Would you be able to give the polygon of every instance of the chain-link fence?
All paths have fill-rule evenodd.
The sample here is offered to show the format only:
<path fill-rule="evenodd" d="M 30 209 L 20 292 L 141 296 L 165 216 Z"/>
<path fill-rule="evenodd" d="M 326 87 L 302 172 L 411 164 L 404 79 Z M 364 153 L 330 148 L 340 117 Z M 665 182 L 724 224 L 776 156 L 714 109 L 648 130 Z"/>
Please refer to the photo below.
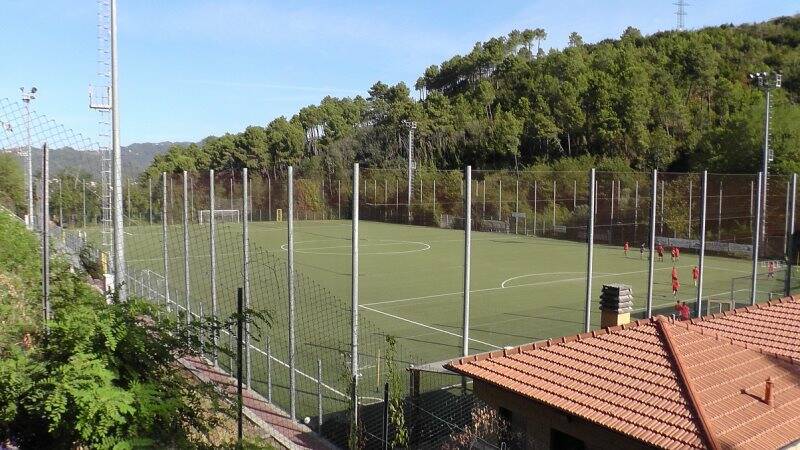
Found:
<path fill-rule="evenodd" d="M 797 285 L 787 282 L 792 244 L 792 190 L 787 177 L 769 177 L 766 214 L 762 217 L 759 259 L 754 265 L 753 252 L 759 188 L 753 175 L 709 175 L 704 187 L 701 174 L 658 174 L 654 187 L 652 173 L 595 173 L 595 197 L 591 200 L 589 172 L 509 171 L 474 171 L 468 187 L 461 171 L 416 170 L 410 180 L 406 171 L 365 169 L 356 187 L 351 180 L 302 173 L 294 179 L 294 358 L 290 358 L 287 238 L 287 179 L 283 171 L 250 175 L 245 186 L 242 171 L 176 174 L 159 179 L 140 179 L 124 184 L 127 283 L 131 293 L 165 305 L 170 314 L 227 317 L 234 312 L 237 288 L 243 287 L 251 308 L 268 312 L 270 324 L 253 323 L 246 353 L 245 383 L 288 412 L 292 405 L 291 366 L 294 371 L 295 420 L 309 418 L 310 424 L 338 446 L 348 445 L 351 374 L 351 228 L 353 192 L 358 189 L 360 217 L 360 302 L 358 362 L 359 434 L 366 447 L 378 447 L 381 441 L 384 383 L 405 376 L 407 366 L 459 357 L 463 351 L 466 193 L 471 192 L 471 283 L 467 351 L 477 352 L 575 333 L 601 325 L 596 301 L 601 283 L 631 284 L 636 294 L 632 317 L 674 313 L 677 300 L 696 307 L 698 285 L 703 284 L 701 314 L 749 304 L 753 293 L 762 301 Z M 480 440 L 487 449 L 501 442 L 468 434 L 472 411 L 480 406 L 468 384 L 449 373 L 423 374 L 418 382 L 399 383 L 411 448 L 439 448 L 467 437 Z M 81 220 L 62 220 L 70 247 L 101 241 L 99 228 Z M 592 287 L 587 294 L 588 238 L 593 237 Z M 229 371 L 234 363 L 229 356 L 208 353 L 207 357 Z M 223 348 L 233 346 L 233 336 L 225 331 L 216 339 Z M 61 213 L 62 217 L 80 217 L 84 211 L 75 206 Z M 653 270 L 649 269 L 651 232 L 653 236 Z M 396 348 L 389 349 L 387 335 L 396 338 Z M 701 242 L 705 247 L 703 264 L 698 260 Z"/>

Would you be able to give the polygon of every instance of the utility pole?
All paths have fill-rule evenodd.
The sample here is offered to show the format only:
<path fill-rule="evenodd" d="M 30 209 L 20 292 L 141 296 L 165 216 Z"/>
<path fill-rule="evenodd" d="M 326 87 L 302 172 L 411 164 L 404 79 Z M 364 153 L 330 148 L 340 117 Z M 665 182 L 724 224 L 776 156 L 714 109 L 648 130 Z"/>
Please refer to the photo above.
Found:
<path fill-rule="evenodd" d="M 37 88 L 33 87 L 27 92 L 25 92 L 25 87 L 20 87 L 21 96 L 25 109 L 26 135 L 26 147 L 27 183 L 26 188 L 27 192 L 27 211 L 26 224 L 30 230 L 33 228 L 34 207 L 33 196 L 33 180 L 32 157 L 31 143 L 30 124 L 30 101 L 36 98 Z"/>
<path fill-rule="evenodd" d="M 408 193 L 407 200 L 408 212 L 407 210 L 408 222 L 410 223 L 412 219 L 412 214 L 411 207 L 413 195 L 413 173 L 416 168 L 416 163 L 414 159 L 414 146 L 413 148 L 414 133 L 417 125 L 415 121 L 404 120 L 403 123 L 408 129 L 407 156 L 407 183 Z"/>
<path fill-rule="evenodd" d="M 761 188 L 761 195 L 759 199 L 762 203 L 761 228 L 761 239 L 765 240 L 767 235 L 767 229 L 766 225 L 768 173 L 769 163 L 773 161 L 774 156 L 769 147 L 771 104 L 771 90 L 781 88 L 782 74 L 773 74 L 766 72 L 749 73 L 750 80 L 760 89 L 764 91 L 765 95 L 764 136 L 762 149 Z"/>

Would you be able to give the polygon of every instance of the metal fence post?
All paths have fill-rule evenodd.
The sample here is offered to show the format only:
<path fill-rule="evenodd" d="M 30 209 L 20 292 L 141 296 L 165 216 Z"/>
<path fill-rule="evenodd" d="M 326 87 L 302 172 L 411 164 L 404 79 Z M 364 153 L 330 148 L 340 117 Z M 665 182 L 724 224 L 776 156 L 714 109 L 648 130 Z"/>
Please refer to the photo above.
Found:
<path fill-rule="evenodd" d="M 704 270 L 704 264 L 706 244 L 706 229 L 707 207 L 707 193 L 708 175 L 707 170 L 704 170 L 702 174 L 701 202 L 700 245 L 698 266 L 699 270 L 698 279 L 696 313 L 698 317 L 702 315 L 702 309 Z"/>
<path fill-rule="evenodd" d="M 485 177 L 483 181 L 482 200 L 482 218 L 485 219 L 486 217 L 486 180 Z M 481 181 L 477 181 L 478 184 Z M 463 192 L 461 195 L 463 196 Z M 477 191 L 476 194 L 477 196 Z"/>
<path fill-rule="evenodd" d="M 293 421 L 296 416 L 295 351 L 295 293 L 294 270 L 294 225 L 293 227 L 294 216 L 293 167 L 289 165 L 288 170 L 287 193 L 287 207 L 288 211 L 287 220 L 287 227 L 288 255 L 287 259 L 288 295 L 288 347 L 290 406 L 290 417 Z"/>
<path fill-rule="evenodd" d="M 86 228 L 87 223 L 86 216 L 86 190 L 85 179 L 82 179 L 82 218 L 83 228 Z"/>
<path fill-rule="evenodd" d="M 358 393 L 357 389 L 358 371 L 358 334 L 359 294 L 358 290 L 359 286 L 358 282 L 359 268 L 359 199 L 358 190 L 354 188 L 352 200 L 352 234 L 351 245 L 352 249 L 351 292 L 352 297 L 351 312 L 351 370 L 353 406 L 353 417 L 354 423 L 358 424 Z M 354 162 L 353 169 L 353 180 L 354 186 L 358 186 L 359 176 L 359 164 Z"/>
<path fill-rule="evenodd" d="M 51 315 L 51 311 L 49 299 L 50 263 L 49 240 L 49 158 L 47 144 L 45 143 L 42 149 L 42 222 L 42 285 L 43 317 L 45 331 L 49 330 L 49 323 Z M 34 212 L 30 212 L 31 218 Z"/>
<path fill-rule="evenodd" d="M 249 183 L 248 168 L 242 168 L 243 228 L 242 232 L 243 244 L 243 283 L 245 308 L 249 310 L 251 306 L 249 269 L 250 260 L 249 241 L 249 223 L 250 219 L 249 214 L 250 210 L 249 193 Z M 250 322 L 249 318 L 245 324 L 245 334 L 244 338 L 245 346 L 245 357 L 246 383 L 248 387 L 252 386 L 252 379 L 250 329 Z"/>
<path fill-rule="evenodd" d="M 664 232 L 664 206 L 665 188 L 663 179 L 660 183 L 661 184 L 660 188 L 661 192 L 660 201 L 660 229 L 659 233 L 663 236 Z"/>
<path fill-rule="evenodd" d="M 268 220 L 272 222 L 272 206 L 271 185 L 271 178 L 268 178 L 267 183 L 268 181 Z"/>
<path fill-rule="evenodd" d="M 687 239 L 691 239 L 692 225 L 692 204 L 693 184 L 693 180 L 690 179 L 689 182 L 688 211 L 687 234 Z"/>
<path fill-rule="evenodd" d="M 577 180 L 573 180 L 573 211 L 576 209 L 577 205 Z"/>
<path fill-rule="evenodd" d="M 752 273 L 751 294 L 750 303 L 755 306 L 757 294 L 757 279 L 759 251 L 762 207 L 762 179 L 763 175 L 760 171 L 757 178 L 758 184 L 758 192 L 756 208 L 755 231 L 753 234 L 752 253 Z"/>
<path fill-rule="evenodd" d="M 212 168 L 209 172 L 209 222 L 210 244 L 210 276 L 211 296 L 212 318 L 216 321 L 219 316 L 217 292 L 217 269 L 216 246 L 216 231 L 215 208 L 215 172 Z M 212 333 L 213 353 L 212 357 L 215 368 L 218 366 L 218 354 L 217 349 L 219 341 L 218 331 L 216 330 Z"/>
<path fill-rule="evenodd" d="M 152 225 L 153 223 L 153 218 L 152 197 L 152 178 L 148 176 L 148 200 L 149 220 L 149 224 Z"/>
<path fill-rule="evenodd" d="M 587 272 L 586 291 L 584 315 L 584 332 L 588 332 L 591 327 L 591 316 L 593 269 L 594 224 L 595 218 L 595 203 L 594 199 L 596 195 L 596 170 L 592 168 L 589 174 L 589 220 L 587 232 Z"/>
<path fill-rule="evenodd" d="M 789 247 L 787 253 L 787 267 L 785 293 L 786 297 L 791 294 L 793 269 L 794 258 L 796 257 L 795 246 L 796 246 L 795 237 L 796 196 L 797 190 L 797 174 L 793 172 L 791 180 L 791 189 L 790 194 L 791 200 L 789 226 Z"/>
<path fill-rule="evenodd" d="M 167 176 L 166 172 L 162 172 L 162 182 L 163 186 L 162 201 L 162 250 L 164 274 L 164 291 L 165 305 L 168 315 L 171 311 L 171 307 L 169 289 L 169 271 L 168 232 L 167 191 L 168 187 L 167 182 Z"/>
<path fill-rule="evenodd" d="M 791 182 L 787 181 L 786 185 L 785 206 L 785 214 L 784 241 L 783 246 L 784 250 L 784 254 L 788 254 L 788 242 L 789 218 L 790 198 L 790 194 Z"/>
<path fill-rule="evenodd" d="M 639 180 L 635 180 L 635 192 L 634 215 L 634 237 L 633 241 L 635 244 L 638 240 L 638 220 L 639 198 Z"/>
<path fill-rule="evenodd" d="M 653 298 L 653 291 L 655 251 L 656 212 L 657 204 L 658 170 L 654 169 L 652 175 L 651 209 L 650 213 L 649 236 L 648 282 L 646 305 L 646 312 L 645 317 L 648 318 L 652 316 Z M 662 216 L 662 228 L 663 226 L 663 180 L 661 184 L 662 194 L 661 200 Z"/>
<path fill-rule="evenodd" d="M 723 195 L 723 184 L 720 180 L 719 187 L 718 209 L 717 214 L 717 238 L 718 242 L 722 242 L 722 236 L 721 232 L 722 226 L 722 217 Z"/>
<path fill-rule="evenodd" d="M 471 186 L 472 179 L 471 166 L 467 166 L 465 176 L 465 184 L 468 188 L 465 190 L 466 194 L 464 202 L 464 212 L 465 222 L 464 229 L 465 233 L 464 250 L 464 272 L 463 279 L 464 283 L 463 296 L 463 306 L 462 331 L 463 335 L 462 348 L 462 356 L 467 356 L 469 353 L 469 330 L 470 308 L 470 295 L 471 255 L 471 203 L 472 199 Z"/>
<path fill-rule="evenodd" d="M 187 171 L 183 171 L 183 231 L 184 285 L 186 323 L 188 327 L 190 320 L 191 311 L 190 296 L 190 278 L 189 245 L 189 232 L 188 223 L 189 219 L 188 184 L 188 175 Z"/>
<path fill-rule="evenodd" d="M 536 236 L 537 228 L 537 215 L 538 193 L 538 180 L 534 180 L 534 190 L 533 213 L 533 236 Z"/>
<path fill-rule="evenodd" d="M 337 180 L 337 219 L 341 221 L 341 180 Z"/>
<path fill-rule="evenodd" d="M 434 177 L 433 184 L 433 192 L 432 199 L 433 209 L 434 221 L 436 218 L 436 180 Z"/>
<path fill-rule="evenodd" d="M 269 403 L 272 403 L 272 358 L 270 341 L 270 337 L 267 335 L 265 338 L 265 351 L 266 355 L 267 375 L 267 399 Z"/>
<path fill-rule="evenodd" d="M 556 221 L 556 210 L 557 194 L 557 190 L 556 192 L 557 187 L 556 180 L 554 180 L 553 183 L 553 229 L 555 233 Z"/>
<path fill-rule="evenodd" d="M 321 359 L 317 359 L 317 399 L 318 419 L 317 423 L 318 427 L 317 431 L 321 434 L 323 422 L 323 408 L 322 373 L 322 363 Z"/>
<path fill-rule="evenodd" d="M 499 192 L 498 203 L 498 220 L 502 220 L 502 179 L 499 179 L 498 194 Z"/>

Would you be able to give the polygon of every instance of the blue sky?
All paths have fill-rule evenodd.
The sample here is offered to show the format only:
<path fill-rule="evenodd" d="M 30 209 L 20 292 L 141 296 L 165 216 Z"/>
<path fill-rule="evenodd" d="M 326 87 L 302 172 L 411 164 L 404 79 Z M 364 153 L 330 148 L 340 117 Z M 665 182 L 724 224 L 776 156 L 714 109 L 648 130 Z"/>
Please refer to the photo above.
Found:
<path fill-rule="evenodd" d="M 673 0 L 647 1 L 601 1 L 579 0 L 543 1 L 392 1 L 118 0 L 121 131 L 122 143 L 173 140 L 198 140 L 208 135 L 239 131 L 249 124 L 265 124 L 279 115 L 291 116 L 298 109 L 327 95 L 342 96 L 363 94 L 377 79 L 391 84 L 402 80 L 411 86 L 426 67 L 470 50 L 475 42 L 506 33 L 514 28 L 545 28 L 549 35 L 544 47 L 563 47 L 571 31 L 578 31 L 588 43 L 619 35 L 630 24 L 647 34 L 675 27 Z M 1 0 L 0 21 L 3 63 L 0 69 L 0 97 L 18 98 L 18 87 L 36 85 L 40 92 L 34 108 L 74 130 L 93 137 L 97 132 L 96 115 L 87 108 L 87 85 L 96 78 L 97 4 L 89 0 Z M 693 0 L 688 8 L 687 26 L 693 28 L 724 23 L 750 22 L 800 12 L 800 4 L 786 0 Z"/>

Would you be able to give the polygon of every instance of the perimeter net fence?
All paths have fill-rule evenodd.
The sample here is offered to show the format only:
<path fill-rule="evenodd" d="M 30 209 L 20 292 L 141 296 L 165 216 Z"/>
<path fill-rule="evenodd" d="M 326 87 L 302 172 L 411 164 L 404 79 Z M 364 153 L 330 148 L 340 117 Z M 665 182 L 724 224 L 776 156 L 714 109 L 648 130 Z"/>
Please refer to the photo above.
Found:
<path fill-rule="evenodd" d="M 497 253 L 473 258 L 507 258 L 506 244 L 540 245 L 572 267 L 572 278 L 552 280 L 547 286 L 564 286 L 563 295 L 575 300 L 544 319 L 554 325 L 537 333 L 507 338 L 502 344 L 516 344 L 583 331 L 581 323 L 588 236 L 593 234 L 596 261 L 635 266 L 649 257 L 653 189 L 651 173 L 596 172 L 594 228 L 590 228 L 589 176 L 587 172 L 517 171 L 473 171 L 470 185 L 465 185 L 463 171 L 416 170 L 410 180 L 405 170 L 364 169 L 356 187 L 349 176 L 296 175 L 294 186 L 294 217 L 297 224 L 315 222 L 296 243 L 298 251 L 313 251 L 313 257 L 300 258 L 295 267 L 295 370 L 297 419 L 310 418 L 310 426 L 340 447 L 348 445 L 351 374 L 351 302 L 340 286 L 349 284 L 349 232 L 354 188 L 359 192 L 360 219 L 366 222 L 409 225 L 431 230 L 459 230 L 465 227 L 465 195 L 470 191 L 473 239 Z M 142 178 L 123 184 L 127 275 L 129 292 L 163 305 L 171 314 L 228 317 L 235 311 L 237 287 L 245 287 L 251 308 L 267 312 L 270 324 L 252 324 L 246 372 L 250 386 L 284 410 L 289 411 L 289 316 L 286 242 L 287 184 L 285 172 L 250 174 L 246 201 L 241 171 L 221 171 L 213 176 L 213 209 L 211 175 L 207 172 L 180 174 L 157 179 Z M 758 190 L 755 176 L 709 174 L 706 189 L 706 214 L 702 220 L 702 175 L 665 173 L 656 181 L 655 240 L 665 248 L 664 262 L 655 285 L 668 293 L 669 266 L 694 266 L 702 228 L 705 224 L 707 256 L 719 259 L 703 270 L 708 274 L 702 314 L 749 304 L 752 281 L 752 250 Z M 416 321 L 381 309 L 385 322 L 359 318 L 359 434 L 366 448 L 381 446 L 384 383 L 390 380 L 403 407 L 410 448 L 436 448 L 478 442 L 486 448 L 500 447 L 499 437 L 470 434 L 474 411 L 484 406 L 472 393 L 472 385 L 445 371 L 424 372 L 416 382 L 406 369 L 432 360 L 423 343 L 410 338 L 388 344 L 396 323 Z M 769 176 L 757 274 L 759 300 L 784 292 L 791 254 L 791 195 L 788 177 Z M 64 241 L 77 248 L 90 243 L 99 256 L 110 254 L 100 243 L 98 196 L 84 195 L 77 182 L 67 195 L 51 194 L 51 219 L 65 229 Z M 641 306 L 645 289 L 642 267 L 601 274 L 597 286 L 633 272 Z M 675 300 L 684 297 L 695 306 L 692 288 L 684 288 L 684 296 L 656 298 L 652 314 L 673 314 Z M 233 373 L 233 362 L 229 356 L 207 351 L 206 356 Z M 537 286 L 537 273 L 530 282 L 504 280 L 502 287 Z M 212 272 L 210 210 L 215 212 L 214 257 Z M 217 338 L 221 347 L 233 346 L 233 333 L 224 332 Z M 447 257 L 451 266 L 463 264 L 463 252 Z M 672 247 L 680 248 L 682 262 L 670 261 Z M 510 261 L 524 273 L 528 260 Z M 442 325 L 439 329 L 458 337 L 460 331 Z M 439 359 L 460 357 L 457 347 Z M 599 325 L 598 311 L 592 311 L 592 326 Z M 610 259 L 628 251 L 622 264 Z M 645 317 L 644 309 L 636 309 L 634 317 Z M 246 221 L 250 240 L 243 238 Z M 389 434 L 391 440 L 398 432 L 395 426 Z M 682 282 L 691 286 L 691 280 L 682 275 Z M 371 276 L 367 266 L 361 276 Z"/>

